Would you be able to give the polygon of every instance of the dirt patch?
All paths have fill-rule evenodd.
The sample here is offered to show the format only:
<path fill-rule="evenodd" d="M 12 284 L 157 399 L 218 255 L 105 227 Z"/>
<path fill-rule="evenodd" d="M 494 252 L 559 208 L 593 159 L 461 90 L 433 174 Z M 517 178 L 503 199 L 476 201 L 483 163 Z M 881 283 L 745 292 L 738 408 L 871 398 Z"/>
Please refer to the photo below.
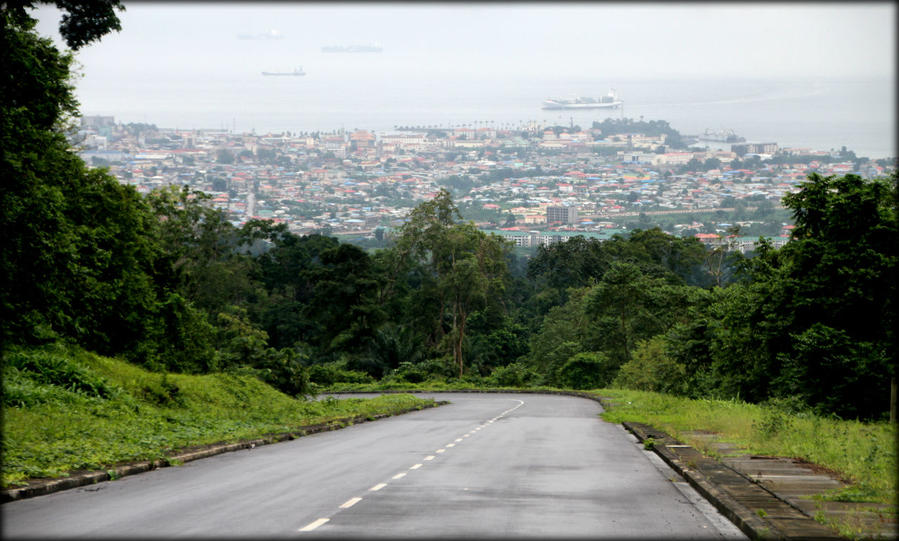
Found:
<path fill-rule="evenodd" d="M 851 480 L 835 470 L 810 462 L 803 458 L 795 457 L 790 457 L 795 463 L 811 470 L 816 473 L 828 475 L 837 480 L 845 484 L 851 484 Z"/>

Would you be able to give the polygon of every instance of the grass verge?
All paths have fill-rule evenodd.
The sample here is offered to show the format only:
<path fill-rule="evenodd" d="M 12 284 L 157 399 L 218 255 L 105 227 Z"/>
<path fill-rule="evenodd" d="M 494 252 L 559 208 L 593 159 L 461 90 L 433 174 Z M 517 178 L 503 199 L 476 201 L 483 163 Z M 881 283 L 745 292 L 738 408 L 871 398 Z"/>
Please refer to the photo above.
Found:
<path fill-rule="evenodd" d="M 229 443 L 297 429 L 302 426 L 400 412 L 433 402 L 405 394 L 394 394 L 371 399 L 326 399 L 318 401 L 293 398 L 281 393 L 251 375 L 229 374 L 195 375 L 154 373 L 120 360 L 103 357 L 69 347 L 55 345 L 36 349 L 11 349 L 3 354 L 2 488 L 24 485 L 28 479 L 60 477 L 77 470 L 102 470 L 125 462 L 160 459 L 182 448 L 215 443 Z"/>
<path fill-rule="evenodd" d="M 657 393 L 615 389 L 600 389 L 592 392 L 612 400 L 612 406 L 601 415 L 604 420 L 617 423 L 624 421 L 641 422 L 663 430 L 709 455 L 715 454 L 706 441 L 692 436 L 691 432 L 704 431 L 714 433 L 717 440 L 733 443 L 754 454 L 796 458 L 824 467 L 835 472 L 853 485 L 840 493 L 824 495 L 827 499 L 884 503 L 895 507 L 897 502 L 897 481 L 896 426 L 886 422 L 870 423 L 817 416 L 810 413 L 796 413 L 780 407 L 756 405 L 732 400 L 695 400 Z"/>

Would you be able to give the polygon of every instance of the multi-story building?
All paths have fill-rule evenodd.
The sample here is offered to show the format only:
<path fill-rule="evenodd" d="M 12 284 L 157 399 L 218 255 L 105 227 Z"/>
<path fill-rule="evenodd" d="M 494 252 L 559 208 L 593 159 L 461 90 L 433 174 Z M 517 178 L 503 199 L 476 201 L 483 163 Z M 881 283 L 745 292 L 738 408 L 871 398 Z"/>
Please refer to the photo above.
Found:
<path fill-rule="evenodd" d="M 747 154 L 773 154 L 777 152 L 778 148 L 777 143 L 768 142 L 760 143 L 748 143 L 731 144 L 731 151 L 735 153 L 740 157 L 741 157 Z"/>
<path fill-rule="evenodd" d="M 548 206 L 546 209 L 546 222 L 549 224 L 556 222 L 564 224 L 576 224 L 578 216 L 577 208 L 573 206 Z"/>

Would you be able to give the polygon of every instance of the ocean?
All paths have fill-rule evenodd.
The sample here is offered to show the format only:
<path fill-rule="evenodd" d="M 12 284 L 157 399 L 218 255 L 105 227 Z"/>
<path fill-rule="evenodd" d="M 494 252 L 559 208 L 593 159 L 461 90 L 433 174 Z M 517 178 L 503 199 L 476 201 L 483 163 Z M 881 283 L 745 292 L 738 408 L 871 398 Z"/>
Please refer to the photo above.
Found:
<path fill-rule="evenodd" d="M 649 78 L 619 80 L 587 76 L 565 79 L 535 76 L 513 79 L 481 73 L 466 75 L 427 76 L 359 68 L 345 62 L 339 66 L 322 66 L 299 77 L 266 77 L 252 68 L 164 77 L 132 71 L 127 77 L 87 73 L 76 86 L 83 114 L 114 115 L 118 122 L 149 122 L 163 128 L 196 129 L 207 128 L 260 133 L 301 132 L 362 129 L 388 132 L 398 126 L 516 126 L 533 121 L 549 124 L 589 126 L 595 120 L 613 117 L 667 121 L 682 134 L 699 134 L 706 130 L 731 129 L 751 142 L 775 142 L 782 147 L 805 147 L 820 151 L 845 147 L 859 155 L 875 158 L 896 157 L 895 81 L 888 80 L 812 80 L 656 79 Z M 623 110 L 561 111 L 541 110 L 545 97 L 602 96 L 613 87 L 624 102 Z"/>

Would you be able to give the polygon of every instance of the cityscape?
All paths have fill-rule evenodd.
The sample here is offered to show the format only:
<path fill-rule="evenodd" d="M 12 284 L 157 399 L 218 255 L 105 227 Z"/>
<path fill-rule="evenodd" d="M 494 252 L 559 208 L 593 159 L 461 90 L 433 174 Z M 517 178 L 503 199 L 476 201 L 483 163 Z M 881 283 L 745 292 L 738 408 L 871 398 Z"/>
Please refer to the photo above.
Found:
<path fill-rule="evenodd" d="M 165 129 L 146 124 L 121 124 L 111 116 L 84 116 L 75 139 L 81 155 L 92 166 L 108 166 L 114 177 L 144 193 L 167 185 L 186 186 L 209 194 L 215 207 L 221 209 L 236 226 L 257 218 L 286 224 L 293 234 L 327 233 L 349 241 L 384 240 L 416 204 L 433 198 L 442 187 L 450 190 L 466 218 L 524 248 L 561 242 L 575 235 L 604 239 L 628 230 L 628 224 L 642 228 L 658 226 L 679 237 L 694 236 L 710 247 L 723 245 L 746 252 L 760 235 L 771 238 L 775 247 L 785 244 L 792 226 L 788 214 L 780 211 L 780 200 L 814 172 L 825 176 L 852 173 L 868 178 L 883 177 L 895 169 L 895 160 L 859 158 L 849 149 L 780 148 L 776 142 L 732 142 L 678 134 L 680 149 L 673 149 L 665 134 L 634 132 L 604 134 L 598 123 L 591 127 L 528 124 L 495 126 L 487 121 L 454 127 L 408 127 L 386 132 L 362 130 L 303 133 L 239 133 L 223 129 L 193 130 Z M 634 124 L 658 128 L 660 122 Z"/>

